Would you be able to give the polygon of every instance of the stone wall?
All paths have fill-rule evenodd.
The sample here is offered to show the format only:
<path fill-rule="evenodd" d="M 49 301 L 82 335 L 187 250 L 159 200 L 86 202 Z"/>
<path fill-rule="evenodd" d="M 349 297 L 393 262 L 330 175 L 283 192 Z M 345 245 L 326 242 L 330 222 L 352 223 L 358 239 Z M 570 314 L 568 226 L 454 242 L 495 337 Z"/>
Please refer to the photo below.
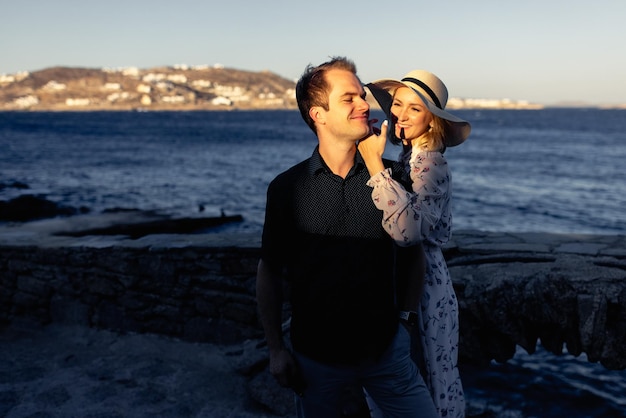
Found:
<path fill-rule="evenodd" d="M 27 318 L 44 323 L 57 322 L 77 324 L 120 331 L 165 334 L 187 340 L 221 343 L 233 343 L 262 335 L 257 320 L 254 295 L 255 275 L 259 254 L 258 248 L 213 247 L 193 246 L 181 248 L 109 246 L 102 248 L 84 246 L 45 248 L 30 246 L 0 247 L 0 269 L 2 276 L 0 283 L 0 323 L 9 324 L 17 318 Z"/>
<path fill-rule="evenodd" d="M 180 236 L 154 235 L 135 240 L 115 238 L 48 238 L 33 246 L 30 239 L 10 241 L 6 234 L 0 241 L 0 323 L 6 325 L 20 319 L 30 319 L 43 323 L 62 322 L 129 332 L 164 334 L 187 340 L 228 344 L 263 338 L 256 312 L 254 292 L 255 275 L 259 252 L 259 236 L 206 234 Z M 546 234 L 515 234 L 460 231 L 445 250 L 460 305 L 462 362 L 483 363 L 493 360 L 505 361 L 513 356 L 516 344 L 532 353 L 539 339 L 546 348 L 557 354 L 566 346 L 571 354 L 587 353 L 590 361 L 599 361 L 610 369 L 626 369 L 626 237 Z"/>

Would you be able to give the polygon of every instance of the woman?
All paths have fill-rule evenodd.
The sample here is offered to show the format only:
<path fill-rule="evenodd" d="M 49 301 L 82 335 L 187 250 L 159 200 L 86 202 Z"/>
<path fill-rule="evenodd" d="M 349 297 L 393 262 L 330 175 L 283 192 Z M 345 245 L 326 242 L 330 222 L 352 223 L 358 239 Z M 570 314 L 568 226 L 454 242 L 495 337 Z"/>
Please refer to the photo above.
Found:
<path fill-rule="evenodd" d="M 448 93 L 442 81 L 432 73 L 421 70 L 410 71 L 402 80 L 381 80 L 367 85 L 390 119 L 391 127 L 384 121 L 380 133 L 359 142 L 358 148 L 364 158 L 371 177 L 368 183 L 373 188 L 372 197 L 377 207 L 383 211 L 383 227 L 399 245 L 409 245 L 422 241 L 426 255 L 426 282 L 419 313 L 418 329 L 421 353 L 414 359 L 421 369 L 438 411 L 441 417 L 464 417 L 465 403 L 462 385 L 457 365 L 459 332 L 457 300 L 441 247 L 448 242 L 451 232 L 451 174 L 444 153 L 447 147 L 459 145 L 469 137 L 471 127 L 469 123 L 445 111 Z M 400 157 L 410 177 L 411 189 L 407 190 L 399 183 L 391 178 L 391 172 L 381 165 L 387 136 L 392 143 L 402 145 Z"/>

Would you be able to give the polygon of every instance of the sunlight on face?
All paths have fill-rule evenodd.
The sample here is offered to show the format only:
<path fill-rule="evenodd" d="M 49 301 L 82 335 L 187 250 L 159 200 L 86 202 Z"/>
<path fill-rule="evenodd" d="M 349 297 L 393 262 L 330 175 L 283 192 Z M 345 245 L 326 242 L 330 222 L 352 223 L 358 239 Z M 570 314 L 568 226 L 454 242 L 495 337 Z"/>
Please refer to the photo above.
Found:
<path fill-rule="evenodd" d="M 404 138 L 409 142 L 421 136 L 428 131 L 432 118 L 432 114 L 425 106 L 417 94 L 411 89 L 407 87 L 400 87 L 395 91 L 393 101 L 391 107 L 391 112 L 396 120 L 395 129 L 395 133 L 398 138 Z M 401 136 L 403 130 L 405 136 Z"/>
<path fill-rule="evenodd" d="M 351 141 L 355 141 L 365 136 L 369 131 L 369 105 L 365 99 L 365 93 L 359 80 L 355 75 L 348 71 L 336 70 L 330 70 L 326 76 L 332 87 L 329 97 L 329 110 L 326 115 L 327 120 L 329 123 L 325 126 L 336 136 Z"/>

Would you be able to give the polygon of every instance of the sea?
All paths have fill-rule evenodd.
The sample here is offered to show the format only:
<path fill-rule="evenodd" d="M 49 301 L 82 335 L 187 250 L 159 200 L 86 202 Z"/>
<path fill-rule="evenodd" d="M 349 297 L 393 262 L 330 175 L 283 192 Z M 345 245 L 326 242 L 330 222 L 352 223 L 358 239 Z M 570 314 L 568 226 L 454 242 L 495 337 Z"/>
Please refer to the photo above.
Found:
<path fill-rule="evenodd" d="M 97 213 L 109 210 L 131 209 L 149 211 L 172 217 L 200 217 L 242 214 L 244 221 L 225 225 L 206 232 L 262 232 L 267 185 L 277 174 L 311 155 L 317 141 L 296 110 L 250 111 L 203 111 L 169 112 L 146 111 L 102 112 L 0 112 L 0 200 L 8 200 L 23 194 L 37 195 L 62 205 Z M 536 110 L 458 110 L 453 112 L 471 122 L 472 133 L 464 144 L 448 149 L 445 154 L 452 169 L 453 197 L 453 231 L 470 229 L 500 232 L 537 232 L 616 235 L 626 235 L 626 110 L 587 108 L 548 108 Z M 626 417 L 626 371 L 611 371 L 580 356 L 555 356 L 539 348 L 532 356 L 520 348 L 514 358 L 504 364 L 492 364 L 488 370 L 467 369 L 464 381 L 468 396 L 509 411 L 519 411 L 519 417 Z M 401 149 L 390 144 L 384 156 L 395 159 Z M 379 111 L 372 111 L 372 117 L 383 121 L 384 115 Z"/>

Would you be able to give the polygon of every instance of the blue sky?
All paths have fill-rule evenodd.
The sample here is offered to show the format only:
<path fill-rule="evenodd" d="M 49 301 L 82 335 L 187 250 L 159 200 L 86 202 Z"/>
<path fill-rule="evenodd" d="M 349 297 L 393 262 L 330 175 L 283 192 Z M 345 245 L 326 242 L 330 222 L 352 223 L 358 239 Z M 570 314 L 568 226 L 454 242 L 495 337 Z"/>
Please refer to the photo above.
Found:
<path fill-rule="evenodd" d="M 315 1 L 279 0 L 258 1 L 244 0 L 101 0 L 0 0 L 0 74 L 37 70 L 57 65 L 94 68 L 135 66 L 141 68 L 179 64 L 197 65 L 218 63 L 228 67 L 253 71 L 268 70 L 295 80 L 308 63 L 318 64 L 334 54 L 347 56 L 356 62 L 361 79 L 365 82 L 388 77 L 398 78 L 413 69 L 426 69 L 440 76 L 448 87 L 451 96 L 470 98 L 506 98 L 547 104 L 578 101 L 594 104 L 626 104 L 626 0 L 567 1 L 539 0 L 510 1 L 493 0 L 453 1 L 364 1 L 319 0 Z"/>

